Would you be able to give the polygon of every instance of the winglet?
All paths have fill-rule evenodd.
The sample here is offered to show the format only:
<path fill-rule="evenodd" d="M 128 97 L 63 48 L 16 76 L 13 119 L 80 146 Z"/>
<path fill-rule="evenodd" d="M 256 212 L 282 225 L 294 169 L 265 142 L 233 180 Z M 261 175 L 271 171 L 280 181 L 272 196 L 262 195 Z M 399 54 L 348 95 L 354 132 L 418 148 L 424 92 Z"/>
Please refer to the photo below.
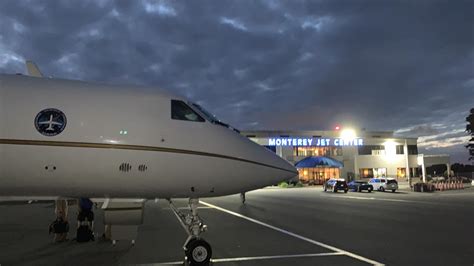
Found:
<path fill-rule="evenodd" d="M 26 63 L 27 71 L 28 71 L 28 75 L 35 77 L 43 77 L 43 75 L 37 66 L 33 61 L 28 60 L 24 63 Z"/>

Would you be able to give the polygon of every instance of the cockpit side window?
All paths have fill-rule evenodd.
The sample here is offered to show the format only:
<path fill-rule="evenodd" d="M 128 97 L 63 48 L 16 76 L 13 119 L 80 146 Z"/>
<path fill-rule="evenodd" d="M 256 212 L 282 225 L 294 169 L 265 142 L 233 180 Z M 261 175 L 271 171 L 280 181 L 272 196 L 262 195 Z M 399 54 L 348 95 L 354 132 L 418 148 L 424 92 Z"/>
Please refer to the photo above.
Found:
<path fill-rule="evenodd" d="M 185 102 L 178 100 L 171 100 L 171 118 L 175 120 L 180 120 L 198 122 L 204 122 L 205 120 L 201 116 L 188 106 Z"/>

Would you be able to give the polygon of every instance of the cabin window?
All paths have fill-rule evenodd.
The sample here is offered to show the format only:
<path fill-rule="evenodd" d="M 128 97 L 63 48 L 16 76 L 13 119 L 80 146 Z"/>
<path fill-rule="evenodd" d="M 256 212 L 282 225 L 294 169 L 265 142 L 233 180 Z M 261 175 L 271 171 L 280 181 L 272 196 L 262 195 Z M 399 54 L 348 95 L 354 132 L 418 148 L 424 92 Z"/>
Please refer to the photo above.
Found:
<path fill-rule="evenodd" d="M 171 100 L 171 118 L 175 120 L 180 120 L 198 122 L 204 122 L 205 120 L 198 114 L 188 106 L 185 102 L 178 100 Z"/>

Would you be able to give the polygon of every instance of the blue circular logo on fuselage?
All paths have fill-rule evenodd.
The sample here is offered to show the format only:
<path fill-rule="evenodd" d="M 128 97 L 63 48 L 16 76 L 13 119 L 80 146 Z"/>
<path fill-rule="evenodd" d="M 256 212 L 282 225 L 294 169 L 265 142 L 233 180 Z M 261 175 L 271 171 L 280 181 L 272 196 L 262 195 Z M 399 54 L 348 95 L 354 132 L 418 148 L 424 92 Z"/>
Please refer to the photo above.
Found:
<path fill-rule="evenodd" d="M 61 133 L 65 129 L 67 121 L 65 114 L 61 111 L 53 108 L 49 108 L 41 111 L 37 115 L 35 119 L 35 126 L 38 132 L 45 136 L 55 136 Z"/>

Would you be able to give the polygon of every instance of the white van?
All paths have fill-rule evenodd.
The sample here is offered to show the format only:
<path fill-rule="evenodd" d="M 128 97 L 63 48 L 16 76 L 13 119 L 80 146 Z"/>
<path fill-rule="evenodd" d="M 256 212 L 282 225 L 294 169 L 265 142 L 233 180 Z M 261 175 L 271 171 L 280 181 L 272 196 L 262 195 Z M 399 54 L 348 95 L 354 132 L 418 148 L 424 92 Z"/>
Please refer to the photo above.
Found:
<path fill-rule="evenodd" d="M 374 190 L 382 191 L 390 191 L 395 192 L 398 188 L 398 182 L 393 178 L 386 178 L 382 177 L 384 178 L 374 178 L 370 179 L 368 183 L 372 185 Z"/>

